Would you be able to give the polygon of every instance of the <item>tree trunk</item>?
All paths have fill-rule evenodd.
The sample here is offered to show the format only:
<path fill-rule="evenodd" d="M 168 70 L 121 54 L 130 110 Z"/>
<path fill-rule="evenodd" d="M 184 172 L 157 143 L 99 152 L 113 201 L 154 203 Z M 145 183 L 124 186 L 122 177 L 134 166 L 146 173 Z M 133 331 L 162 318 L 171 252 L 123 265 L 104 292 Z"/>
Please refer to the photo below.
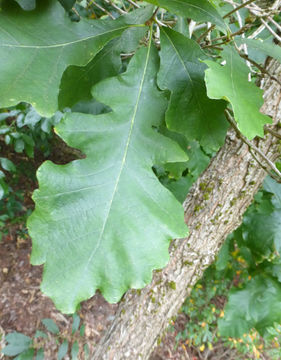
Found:
<path fill-rule="evenodd" d="M 204 271 L 213 261 L 226 237 L 241 224 L 243 214 L 252 201 L 254 195 L 258 190 L 267 174 L 255 161 L 249 151 L 248 147 L 236 135 L 234 131 L 229 130 L 225 144 L 212 160 L 209 166 L 192 187 L 184 203 L 185 219 L 190 231 L 190 236 L 185 239 L 178 239 L 173 241 L 170 248 L 170 263 L 161 271 L 155 271 L 152 283 L 141 291 L 131 290 L 126 294 L 121 302 L 115 318 L 111 327 L 98 345 L 93 360 L 130 360 L 147 359 L 155 346 L 158 338 L 166 328 L 170 320 L 178 311 L 194 285 L 202 275 Z M 274 124 L 281 120 L 281 101 L 280 87 L 277 82 L 267 79 L 263 83 L 265 103 L 262 110 L 274 118 Z M 262 139 L 255 139 L 256 146 L 266 154 L 268 158 L 274 161 L 280 156 L 280 142 L 269 133 Z M 268 71 L 280 77 L 281 65 L 272 60 L 267 67 Z M 280 132 L 280 127 L 276 126 L 275 130 Z"/>

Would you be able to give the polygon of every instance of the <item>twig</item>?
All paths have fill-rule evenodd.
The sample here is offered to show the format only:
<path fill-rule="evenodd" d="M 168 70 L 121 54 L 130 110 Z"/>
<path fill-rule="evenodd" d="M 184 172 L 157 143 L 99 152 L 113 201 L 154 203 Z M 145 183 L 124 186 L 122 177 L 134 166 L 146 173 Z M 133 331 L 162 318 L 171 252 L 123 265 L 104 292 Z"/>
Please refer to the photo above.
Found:
<path fill-rule="evenodd" d="M 254 2 L 256 0 L 248 0 L 247 2 L 243 3 L 239 6 L 235 8 L 228 13 L 223 16 L 223 18 L 227 18 L 228 17 L 237 11 L 239 11 L 241 9 Z"/>
<path fill-rule="evenodd" d="M 254 159 L 265 172 L 276 181 L 276 182 L 281 183 L 281 179 L 276 175 L 268 170 L 260 161 L 254 153 L 252 149 L 250 147 L 249 151 Z"/>
<path fill-rule="evenodd" d="M 268 75 L 271 79 L 275 81 L 281 86 L 281 83 L 276 77 L 269 73 L 269 71 L 267 70 L 262 66 L 250 58 L 249 57 L 249 56 L 245 54 L 241 54 L 241 53 L 239 50 L 238 52 L 240 56 L 241 57 L 245 59 L 251 63 L 255 66 L 260 70 L 262 74 L 264 74 Z"/>
<path fill-rule="evenodd" d="M 130 4 L 137 8 L 140 8 L 140 6 L 132 0 L 127 0 Z"/>
<path fill-rule="evenodd" d="M 125 15 L 123 14 L 127 14 L 127 12 L 123 10 L 114 4 L 112 1 L 108 0 L 103 0 L 104 2 L 110 5 L 117 10 L 120 14 Z"/>
<path fill-rule="evenodd" d="M 157 7 L 153 13 L 151 17 L 151 19 L 154 19 L 156 16 L 159 9 L 159 7 Z"/>
<path fill-rule="evenodd" d="M 256 16 L 259 16 L 258 11 L 263 11 L 257 5 L 253 4 L 256 8 L 256 9 L 251 8 L 248 6 L 256 0 L 249 0 L 240 5 L 228 0 L 227 2 L 232 4 L 233 6 L 237 4 L 237 7 L 228 13 L 223 16 L 223 18 L 229 17 L 229 16 L 243 8 L 246 7 Z M 253 38 L 257 36 L 259 34 L 267 27 L 268 29 L 276 39 L 280 42 L 281 42 L 281 38 L 274 31 L 266 22 L 264 19 L 261 19 L 262 24 L 253 34 L 249 36 L 249 38 Z M 210 32 L 214 29 L 216 25 L 213 25 L 203 33 L 197 40 L 198 43 L 207 36 L 209 32 Z M 280 4 L 279 5 L 279 0 L 276 0 L 272 6 L 271 9 L 271 13 L 277 10 L 277 9 Z M 262 15 L 268 17 L 270 16 L 269 12 L 268 14 L 267 14 Z M 275 26 L 277 25 L 272 22 Z"/>
<path fill-rule="evenodd" d="M 281 179 L 281 173 L 277 168 L 273 162 L 267 158 L 265 154 L 247 139 L 240 131 L 237 126 L 235 121 L 230 114 L 228 110 L 226 108 L 225 113 L 226 117 L 229 122 L 236 132 L 237 134 L 244 143 L 248 145 L 251 153 L 253 153 L 251 151 L 254 151 L 262 157 L 263 159 L 274 172 L 278 175 L 279 181 L 280 183 Z M 273 175 L 262 165 L 264 170 L 268 172 L 271 177 Z M 257 161 L 256 157 L 254 157 L 255 159 L 259 164 L 260 166 L 260 161 Z"/>
<path fill-rule="evenodd" d="M 213 25 L 209 28 L 201 35 L 199 37 L 196 41 L 198 42 L 196 43 L 200 43 L 201 40 L 205 38 L 208 34 L 210 32 L 214 29 L 216 25 Z"/>
<path fill-rule="evenodd" d="M 251 81 L 251 72 L 253 72 L 253 70 L 249 61 L 246 61 L 246 63 L 250 71 L 248 74 L 248 79 L 250 83 Z M 243 26 L 243 23 L 242 18 L 239 11 L 237 11 L 237 17 L 240 28 L 244 27 Z M 246 44 L 243 44 L 242 46 L 246 55 L 248 55 L 248 49 Z M 243 38 L 245 38 L 245 32 L 241 34 L 242 39 Z M 236 8 L 237 5 L 232 5 Z"/>
<path fill-rule="evenodd" d="M 202 46 L 203 49 L 209 48 L 218 49 L 219 46 L 222 45 L 229 43 L 231 41 L 228 39 L 224 41 L 219 43 L 207 45 Z"/>
<path fill-rule="evenodd" d="M 267 23 L 264 19 L 261 19 L 261 21 L 263 24 L 270 32 L 280 43 L 281 41 L 281 37 L 276 33 L 275 32 Z"/>
<path fill-rule="evenodd" d="M 244 31 L 249 29 L 252 25 L 251 24 L 247 24 L 241 28 L 237 31 L 233 33 L 227 34 L 229 35 L 224 35 L 220 37 L 213 39 L 212 40 L 212 41 L 216 41 L 226 39 L 232 40 L 230 39 L 236 36 L 242 34 L 240 33 L 244 33 Z"/>
<path fill-rule="evenodd" d="M 281 139 L 281 134 L 276 131 L 272 129 L 268 126 L 266 126 L 264 127 L 265 131 L 270 133 L 274 136 L 279 139 Z"/>
<path fill-rule="evenodd" d="M 276 23 L 277 25 L 278 30 L 280 25 L 275 22 L 271 17 L 271 13 L 275 11 L 280 5 L 280 1 L 278 0 L 276 0 L 271 9 L 271 11 L 266 14 L 263 14 L 263 9 L 262 9 L 255 4 L 253 4 L 254 7 L 249 8 L 249 11 L 254 15 L 258 17 L 261 16 L 259 13 L 262 13 L 262 16 L 267 17 L 269 21 L 271 21 L 276 27 Z M 281 42 L 281 38 L 268 24 L 262 17 L 261 19 L 260 19 L 264 27 L 266 27 L 275 38 L 280 42 Z"/>
<path fill-rule="evenodd" d="M 276 26 L 276 28 L 280 31 L 281 31 L 281 27 L 273 18 L 269 16 L 268 18 L 271 23 Z"/>
<path fill-rule="evenodd" d="M 79 13 L 75 7 L 71 7 L 73 8 L 71 9 L 79 18 L 80 20 L 81 18 L 81 17 Z"/>
<path fill-rule="evenodd" d="M 88 5 L 93 5 L 95 6 L 105 13 L 110 17 L 111 17 L 111 19 L 115 20 L 115 17 L 109 12 L 101 6 L 94 1 L 95 0 L 90 0 L 88 3 Z"/>

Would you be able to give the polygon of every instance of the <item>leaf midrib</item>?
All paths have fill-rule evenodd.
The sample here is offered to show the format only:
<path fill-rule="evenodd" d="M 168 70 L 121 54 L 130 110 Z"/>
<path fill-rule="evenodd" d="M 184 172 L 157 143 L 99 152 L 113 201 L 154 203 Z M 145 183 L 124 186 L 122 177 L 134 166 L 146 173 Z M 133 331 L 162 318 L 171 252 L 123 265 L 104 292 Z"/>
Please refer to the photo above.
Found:
<path fill-rule="evenodd" d="M 86 269 L 87 268 L 100 246 L 109 217 L 114 199 L 119 183 L 126 161 L 129 147 L 132 135 L 134 125 L 136 116 L 139 106 L 140 98 L 143 90 L 143 86 L 147 70 L 150 53 L 152 40 L 150 35 L 150 42 L 149 42 L 147 54 L 143 73 L 138 94 L 134 111 L 131 121 L 131 124 L 126 144 L 123 158 L 122 159 L 120 170 L 118 175 L 116 181 L 113 191 L 112 196 L 109 203 L 108 209 L 98 241 L 96 246 L 92 252 L 86 265 Z"/>
<path fill-rule="evenodd" d="M 39 49 L 46 49 L 64 47 L 72 45 L 86 41 L 101 36 L 120 30 L 122 30 L 131 27 L 136 27 L 141 26 L 136 24 L 134 25 L 128 25 L 117 28 L 94 35 L 89 36 L 84 38 L 64 43 L 55 44 L 49 45 L 36 45 L 8 44 L 0 44 L 0 47 L 15 48 Z"/>

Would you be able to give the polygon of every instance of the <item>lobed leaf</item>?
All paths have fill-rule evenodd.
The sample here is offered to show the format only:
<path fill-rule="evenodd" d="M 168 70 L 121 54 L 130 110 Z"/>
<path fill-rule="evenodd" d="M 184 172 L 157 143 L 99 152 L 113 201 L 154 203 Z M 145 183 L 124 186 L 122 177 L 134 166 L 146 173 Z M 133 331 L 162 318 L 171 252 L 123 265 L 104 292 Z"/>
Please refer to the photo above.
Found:
<path fill-rule="evenodd" d="M 153 269 L 164 267 L 169 257 L 168 248 L 170 239 L 186 236 L 187 232 L 181 204 L 159 182 L 152 170 L 154 164 L 167 162 L 186 161 L 186 154 L 177 144 L 155 131 L 163 119 L 167 104 L 166 97 L 157 88 L 156 79 L 159 63 L 157 52 L 150 42 L 148 47 L 139 49 L 131 61 L 125 74 L 105 80 L 94 86 L 93 96 L 99 101 L 112 107 L 112 112 L 96 116 L 76 113 L 67 114 L 63 122 L 57 128 L 58 134 L 71 146 L 79 149 L 85 153 L 86 158 L 63 166 L 56 165 L 48 161 L 43 164 L 38 172 L 39 188 L 33 196 L 37 207 L 27 223 L 33 241 L 32 264 L 45 264 L 42 289 L 52 299 L 61 311 L 68 313 L 74 312 L 78 303 L 92 296 L 98 288 L 109 302 L 117 302 L 128 288 L 141 288 L 151 281 Z"/>
<path fill-rule="evenodd" d="M 272 278 L 261 275 L 258 275 L 247 283 L 243 289 L 230 290 L 229 300 L 225 309 L 225 316 L 218 321 L 219 329 L 220 334 L 225 337 L 232 337 L 237 338 L 242 337 L 243 333 L 248 333 L 251 328 L 256 328 L 259 332 L 263 333 L 267 327 L 272 326 L 274 322 L 281 322 L 281 316 L 280 308 L 281 298 L 281 287 L 279 282 Z"/>
<path fill-rule="evenodd" d="M 204 72 L 206 65 L 199 61 L 207 57 L 196 42 L 187 38 L 183 35 L 172 30 L 161 28 L 161 65 L 158 77 L 158 82 L 161 89 L 168 89 L 172 92 L 168 109 L 166 115 L 166 122 L 169 129 L 185 135 L 188 140 L 199 140 L 202 145 L 215 149 L 222 145 L 227 131 L 228 125 L 225 119 L 224 112 L 226 105 L 225 101 L 212 100 L 207 97 L 206 88 L 204 80 Z"/>
<path fill-rule="evenodd" d="M 207 94 L 212 99 L 224 99 L 230 102 L 234 112 L 234 116 L 240 130 L 245 136 L 251 139 L 258 135 L 262 137 L 264 135 L 263 128 L 266 123 L 271 123 L 271 119 L 267 116 L 262 114 L 259 110 L 263 103 L 262 90 L 255 85 L 255 84 L 248 81 L 248 74 L 249 70 L 245 62 L 238 54 L 232 46 L 226 46 L 222 52 L 222 58 L 227 62 L 223 66 L 215 62 L 208 60 L 203 61 L 209 66 L 205 73 L 205 79 L 207 87 Z"/>
<path fill-rule="evenodd" d="M 0 107 L 8 107 L 24 101 L 32 104 L 41 115 L 49 117 L 55 113 L 58 108 L 58 101 L 59 87 L 62 75 L 66 68 L 70 65 L 85 66 L 103 47 L 108 42 L 121 34 L 126 29 L 135 24 L 141 23 L 151 17 L 151 7 L 121 17 L 114 21 L 110 20 L 82 20 L 78 23 L 71 22 L 61 5 L 55 0 L 39 1 L 35 11 L 26 12 L 11 3 L 5 5 L 0 13 L 0 21 L 1 25 L 0 32 Z"/>

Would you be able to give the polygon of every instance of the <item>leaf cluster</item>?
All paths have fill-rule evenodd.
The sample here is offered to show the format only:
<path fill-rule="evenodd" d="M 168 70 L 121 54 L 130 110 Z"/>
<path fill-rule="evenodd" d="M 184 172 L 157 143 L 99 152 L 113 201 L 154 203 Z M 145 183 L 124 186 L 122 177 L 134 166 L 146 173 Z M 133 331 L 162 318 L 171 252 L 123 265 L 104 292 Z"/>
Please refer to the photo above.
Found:
<path fill-rule="evenodd" d="M 173 238 L 184 237 L 188 234 L 181 203 L 193 181 L 207 165 L 210 158 L 223 143 L 229 124 L 224 114 L 233 116 L 239 131 L 250 139 L 263 135 L 263 127 L 272 120 L 260 112 L 262 92 L 254 83 L 263 73 L 257 64 L 265 53 L 280 60 L 280 48 L 272 43 L 246 38 L 253 34 L 259 23 L 258 16 L 253 20 L 247 18 L 252 12 L 241 5 L 241 13 L 220 1 L 196 0 L 148 0 L 150 4 L 138 3 L 96 2 L 96 7 L 104 14 L 92 13 L 90 3 L 57 0 L 39 1 L 2 1 L 0 40 L 0 106 L 12 112 L 12 107 L 23 102 L 31 104 L 30 115 L 23 117 L 17 112 L 15 121 L 16 127 L 37 126 L 44 130 L 44 124 L 55 125 L 55 131 L 68 145 L 81 151 L 85 157 L 65 165 L 56 165 L 49 161 L 44 162 L 38 172 L 39 189 L 34 192 L 35 210 L 28 222 L 29 232 L 34 242 L 31 260 L 34 265 L 46 264 L 41 289 L 52 298 L 58 308 L 67 313 L 74 312 L 79 302 L 91 297 L 98 288 L 109 302 L 117 302 L 129 288 L 141 288 L 151 281 L 153 270 L 167 265 L 169 243 Z M 34 142 L 26 133 L 15 138 L 7 129 L 4 141 L 11 141 L 19 152 L 24 150 L 32 157 Z M 253 52 L 255 65 L 248 65 L 243 56 L 246 48 Z"/>
<path fill-rule="evenodd" d="M 89 359 L 90 354 L 88 345 L 84 343 L 83 339 L 85 331 L 85 325 L 81 324 L 81 320 L 78 314 L 76 313 L 72 315 L 72 325 L 71 334 L 68 335 L 62 332 L 54 321 L 50 318 L 41 319 L 41 328 L 44 330 L 37 329 L 34 336 L 30 337 L 18 332 L 12 332 L 5 336 L 5 340 L 6 346 L 1 350 L 1 354 L 11 357 L 15 360 L 44 360 L 46 357 L 45 349 L 48 354 L 48 346 L 50 346 L 50 337 L 55 340 L 57 349 L 57 360 L 61 360 L 67 356 L 72 360 L 77 360 L 79 353 L 85 360 Z"/>

